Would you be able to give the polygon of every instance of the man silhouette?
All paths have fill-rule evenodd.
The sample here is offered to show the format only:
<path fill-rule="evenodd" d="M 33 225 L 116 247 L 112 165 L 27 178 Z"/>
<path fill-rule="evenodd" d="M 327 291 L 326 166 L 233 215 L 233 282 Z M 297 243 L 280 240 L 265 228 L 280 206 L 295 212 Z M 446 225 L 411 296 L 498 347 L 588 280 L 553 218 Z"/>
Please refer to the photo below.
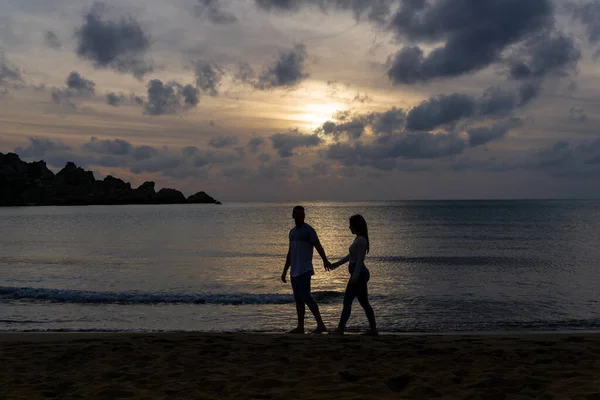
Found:
<path fill-rule="evenodd" d="M 305 212 L 302 206 L 294 207 L 292 216 L 295 221 L 295 227 L 290 230 L 289 237 L 289 249 L 281 279 L 285 284 L 288 270 L 291 266 L 291 283 L 295 299 L 298 321 L 298 326 L 288 333 L 304 334 L 305 305 L 307 305 L 313 314 L 317 323 L 317 327 L 313 332 L 318 334 L 328 331 L 322 319 L 318 306 L 311 293 L 311 278 L 314 273 L 312 261 L 313 253 L 313 247 L 317 250 L 323 261 L 326 270 L 331 264 L 327 259 L 325 252 L 319 241 L 316 231 L 309 225 L 305 223 Z"/>

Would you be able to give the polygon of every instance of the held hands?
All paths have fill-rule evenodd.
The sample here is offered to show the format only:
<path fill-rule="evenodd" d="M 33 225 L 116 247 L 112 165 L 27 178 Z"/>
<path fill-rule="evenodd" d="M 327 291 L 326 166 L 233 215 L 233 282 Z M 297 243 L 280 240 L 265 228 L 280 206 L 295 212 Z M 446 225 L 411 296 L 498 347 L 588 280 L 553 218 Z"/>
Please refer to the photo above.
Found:
<path fill-rule="evenodd" d="M 327 260 L 328 261 L 324 261 L 324 265 L 326 270 L 328 271 L 332 271 L 336 269 L 340 265 L 338 262 L 332 263 Z"/>

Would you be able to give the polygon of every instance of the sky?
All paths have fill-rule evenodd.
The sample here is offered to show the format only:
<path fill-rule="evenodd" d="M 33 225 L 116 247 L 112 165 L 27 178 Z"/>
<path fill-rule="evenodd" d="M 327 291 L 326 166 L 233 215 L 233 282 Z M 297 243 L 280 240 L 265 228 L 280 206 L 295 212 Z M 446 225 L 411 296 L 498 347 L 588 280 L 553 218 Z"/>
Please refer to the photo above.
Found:
<path fill-rule="evenodd" d="M 188 195 L 204 190 L 221 201 L 336 201 L 435 199 L 597 198 L 600 194 L 600 135 L 597 118 L 600 101 L 600 0 L 297 0 L 0 0 L 0 153 L 17 152 L 25 161 L 43 160 L 57 173 L 69 160 L 93 172 L 98 180 L 112 174 L 137 186 L 150 179 L 160 187 L 175 187 Z"/>

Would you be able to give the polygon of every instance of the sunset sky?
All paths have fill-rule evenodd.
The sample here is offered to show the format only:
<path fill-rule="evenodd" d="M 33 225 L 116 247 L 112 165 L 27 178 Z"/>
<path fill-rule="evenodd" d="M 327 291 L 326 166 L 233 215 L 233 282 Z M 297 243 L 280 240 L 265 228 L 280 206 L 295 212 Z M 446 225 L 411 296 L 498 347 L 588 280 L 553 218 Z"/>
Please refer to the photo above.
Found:
<path fill-rule="evenodd" d="M 222 201 L 534 198 L 575 198 L 600 196 L 600 134 L 597 117 L 600 101 L 600 1 L 530 0 L 109 0 L 101 2 L 81 0 L 4 0 L 0 4 L 0 153 L 15 152 L 28 161 L 43 159 L 56 172 L 69 160 L 95 173 L 97 180 L 111 174 L 137 185 L 153 179 L 159 187 L 175 187 L 188 195 L 202 189 Z"/>

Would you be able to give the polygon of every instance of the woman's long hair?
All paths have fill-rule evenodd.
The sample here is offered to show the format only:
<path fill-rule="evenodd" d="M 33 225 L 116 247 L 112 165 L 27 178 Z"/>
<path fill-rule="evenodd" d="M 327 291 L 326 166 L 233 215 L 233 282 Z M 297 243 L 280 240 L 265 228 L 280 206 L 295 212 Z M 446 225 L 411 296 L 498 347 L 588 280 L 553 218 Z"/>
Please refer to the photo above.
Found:
<path fill-rule="evenodd" d="M 367 242 L 367 253 L 369 252 L 370 248 L 368 229 L 366 221 L 362 215 L 355 215 L 350 218 L 350 224 L 354 229 L 357 236 L 361 236 L 365 238 Z"/>

